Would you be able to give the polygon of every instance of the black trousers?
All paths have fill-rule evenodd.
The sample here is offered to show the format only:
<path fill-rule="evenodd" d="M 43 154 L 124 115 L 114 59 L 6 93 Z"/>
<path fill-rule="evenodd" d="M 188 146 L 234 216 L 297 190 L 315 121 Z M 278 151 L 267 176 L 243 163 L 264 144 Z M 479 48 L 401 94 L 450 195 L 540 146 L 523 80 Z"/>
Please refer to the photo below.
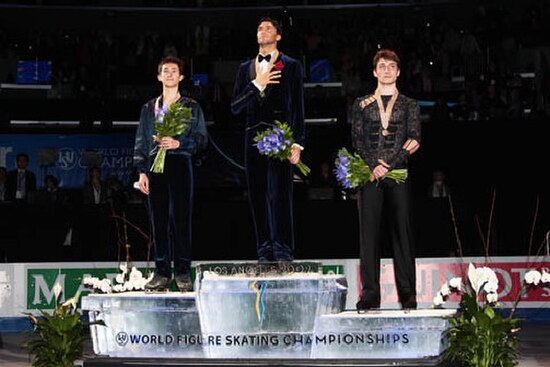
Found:
<path fill-rule="evenodd" d="M 377 183 L 370 182 L 361 188 L 358 204 L 360 225 L 360 254 L 362 289 L 362 298 L 371 302 L 380 300 L 381 293 L 380 288 L 380 246 L 382 218 L 384 212 L 388 215 L 387 221 L 393 253 L 394 272 L 399 299 L 403 300 L 408 296 L 417 294 L 415 288 L 416 283 L 413 235 L 410 217 L 408 183 L 397 183 L 391 179 L 385 179 Z"/>
<path fill-rule="evenodd" d="M 257 254 L 259 259 L 272 261 L 283 260 L 293 260 L 294 239 L 293 230 L 293 168 L 288 160 L 282 161 L 264 156 L 259 153 L 252 140 L 256 133 L 255 129 L 247 131 L 245 153 L 248 196 L 252 215 L 257 243 Z"/>
<path fill-rule="evenodd" d="M 151 224 L 154 247 L 154 254 L 157 274 L 169 277 L 172 275 L 171 262 L 174 261 L 174 271 L 176 275 L 185 274 L 190 274 L 191 252 L 192 247 L 191 236 L 192 207 L 193 199 L 193 176 L 192 165 L 190 157 L 179 155 L 167 155 L 165 162 L 164 173 L 149 173 L 149 186 L 150 191 L 149 198 Z"/>

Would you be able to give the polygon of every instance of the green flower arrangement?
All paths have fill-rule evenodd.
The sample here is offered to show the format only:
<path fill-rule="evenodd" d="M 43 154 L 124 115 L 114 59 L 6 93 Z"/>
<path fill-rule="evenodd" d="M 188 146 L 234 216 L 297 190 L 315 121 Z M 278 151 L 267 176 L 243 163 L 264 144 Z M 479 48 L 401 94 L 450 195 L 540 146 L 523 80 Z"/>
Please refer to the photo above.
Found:
<path fill-rule="evenodd" d="M 37 367 L 73 367 L 76 360 L 82 357 L 83 351 L 83 343 L 86 339 L 88 335 L 88 326 L 92 324 L 99 324 L 104 325 L 103 321 L 91 323 L 82 321 L 81 315 L 77 310 L 77 306 L 80 296 L 79 290 L 74 297 L 61 304 L 61 297 L 62 291 L 61 286 L 58 282 L 54 287 L 54 293 L 56 300 L 56 304 L 55 308 L 51 314 L 45 311 L 41 310 L 41 317 L 36 317 L 29 313 L 27 313 L 34 327 L 31 332 L 38 337 L 27 344 L 32 358 L 32 366 Z"/>
<path fill-rule="evenodd" d="M 183 107 L 181 101 L 172 103 L 168 108 L 163 107 L 158 109 L 156 112 L 155 119 L 156 140 L 159 140 L 165 137 L 174 137 L 182 134 L 189 128 L 192 114 L 190 107 Z M 150 171 L 163 174 L 166 154 L 166 149 L 159 147 Z"/>

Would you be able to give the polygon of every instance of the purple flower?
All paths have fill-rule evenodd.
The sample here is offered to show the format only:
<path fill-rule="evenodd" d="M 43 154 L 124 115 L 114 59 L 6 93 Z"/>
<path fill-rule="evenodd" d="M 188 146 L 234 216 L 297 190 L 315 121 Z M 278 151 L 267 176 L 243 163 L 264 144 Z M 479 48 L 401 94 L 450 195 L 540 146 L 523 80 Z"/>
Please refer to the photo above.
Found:
<path fill-rule="evenodd" d="M 262 154 L 277 154 L 284 149 L 286 143 L 283 139 L 283 134 L 282 130 L 278 129 L 274 129 L 274 133 L 265 135 L 262 139 L 258 141 L 256 145 Z"/>
<path fill-rule="evenodd" d="M 157 122 L 162 123 L 163 123 L 163 121 L 164 117 L 167 112 L 167 108 L 164 106 L 160 108 L 156 111 L 156 118 Z"/>
<path fill-rule="evenodd" d="M 352 188 L 352 183 L 348 178 L 350 174 L 349 167 L 349 157 L 346 155 L 338 154 L 338 157 L 336 161 L 336 166 L 334 170 L 335 175 L 337 180 L 343 188 L 348 189 Z"/>

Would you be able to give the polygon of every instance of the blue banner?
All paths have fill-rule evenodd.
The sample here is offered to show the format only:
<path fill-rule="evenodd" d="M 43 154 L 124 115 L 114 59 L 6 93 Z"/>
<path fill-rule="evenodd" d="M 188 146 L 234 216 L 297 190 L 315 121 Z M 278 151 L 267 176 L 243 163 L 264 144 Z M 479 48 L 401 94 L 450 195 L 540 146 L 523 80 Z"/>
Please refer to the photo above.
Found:
<path fill-rule="evenodd" d="M 46 134 L 10 134 L 0 135 L 0 166 L 6 167 L 8 171 L 16 168 L 16 156 L 20 153 L 26 153 L 29 157 L 29 164 L 28 169 L 36 174 L 38 188 L 43 188 L 45 175 L 52 175 L 58 178 L 60 187 L 67 188 L 81 188 L 87 179 L 89 167 L 96 166 L 101 169 L 101 176 L 104 180 L 110 176 L 114 176 L 121 181 L 124 185 L 128 185 L 132 171 L 133 159 L 134 133 L 113 133 L 111 134 L 82 134 L 68 135 Z"/>

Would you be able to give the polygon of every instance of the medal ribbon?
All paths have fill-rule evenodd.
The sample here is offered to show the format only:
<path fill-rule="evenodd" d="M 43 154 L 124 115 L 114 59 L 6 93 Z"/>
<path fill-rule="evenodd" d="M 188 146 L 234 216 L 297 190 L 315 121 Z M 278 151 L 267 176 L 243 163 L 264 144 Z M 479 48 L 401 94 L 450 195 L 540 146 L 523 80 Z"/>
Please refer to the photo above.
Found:
<path fill-rule="evenodd" d="M 374 96 L 377 102 L 378 107 L 380 115 L 382 128 L 384 133 L 385 130 L 387 135 L 387 130 L 389 125 L 389 121 L 392 113 L 393 108 L 399 94 L 398 90 L 396 89 L 389 102 L 385 109 L 381 97 L 380 91 L 378 88 L 375 92 Z"/>

